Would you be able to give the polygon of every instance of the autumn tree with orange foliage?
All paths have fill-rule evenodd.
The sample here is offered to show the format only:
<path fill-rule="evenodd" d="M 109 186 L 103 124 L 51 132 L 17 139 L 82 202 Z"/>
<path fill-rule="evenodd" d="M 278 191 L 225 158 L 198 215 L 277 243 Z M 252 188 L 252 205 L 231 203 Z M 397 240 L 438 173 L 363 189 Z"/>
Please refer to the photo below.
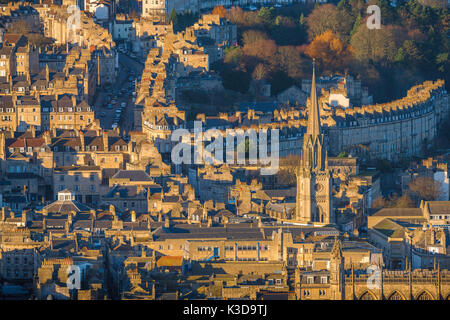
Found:
<path fill-rule="evenodd" d="M 351 46 L 345 44 L 330 30 L 327 31 L 315 37 L 311 44 L 306 48 L 305 53 L 310 57 L 314 59 L 315 58 L 320 68 L 324 71 L 334 72 L 339 71 L 344 71 L 347 67 L 352 57 L 353 50 Z"/>
<path fill-rule="evenodd" d="M 221 19 L 222 18 L 223 18 L 227 16 L 227 9 L 222 5 L 218 6 L 215 6 L 212 12 L 212 14 L 219 15 Z"/>

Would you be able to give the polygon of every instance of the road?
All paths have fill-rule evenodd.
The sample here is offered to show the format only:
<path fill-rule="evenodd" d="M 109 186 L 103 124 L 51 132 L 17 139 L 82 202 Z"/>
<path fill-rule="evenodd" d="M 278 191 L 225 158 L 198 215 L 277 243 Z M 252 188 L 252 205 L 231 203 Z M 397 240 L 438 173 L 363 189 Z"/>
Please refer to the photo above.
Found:
<path fill-rule="evenodd" d="M 134 82 L 141 74 L 144 66 L 143 64 L 131 58 L 125 54 L 119 52 L 119 69 L 117 75 L 116 80 L 109 89 L 99 88 L 96 100 L 94 103 L 94 109 L 96 118 L 100 119 L 101 127 L 105 129 L 111 129 L 114 122 L 116 112 L 124 101 L 126 103 L 126 107 L 122 112 L 121 117 L 118 123 L 120 128 L 126 133 L 133 130 L 134 124 L 134 102 L 132 101 L 133 93 L 135 89 Z M 110 96 L 113 103 L 108 102 L 108 96 Z M 108 104 L 112 104 L 112 109 L 107 108 Z"/>

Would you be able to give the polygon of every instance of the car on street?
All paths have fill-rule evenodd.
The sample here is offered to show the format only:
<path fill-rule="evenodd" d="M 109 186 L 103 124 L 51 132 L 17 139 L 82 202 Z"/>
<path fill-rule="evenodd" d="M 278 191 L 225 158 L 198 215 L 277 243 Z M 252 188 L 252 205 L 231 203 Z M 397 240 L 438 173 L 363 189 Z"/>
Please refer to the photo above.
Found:
<path fill-rule="evenodd" d="M 107 105 L 107 109 L 113 109 L 113 108 L 111 103 Z"/>

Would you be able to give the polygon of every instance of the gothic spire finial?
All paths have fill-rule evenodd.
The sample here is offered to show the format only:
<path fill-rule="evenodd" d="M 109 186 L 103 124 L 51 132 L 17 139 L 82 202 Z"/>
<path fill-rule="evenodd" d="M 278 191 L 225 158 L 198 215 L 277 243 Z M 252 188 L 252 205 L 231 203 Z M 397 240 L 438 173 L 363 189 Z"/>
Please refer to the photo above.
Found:
<path fill-rule="evenodd" d="M 331 252 L 332 256 L 332 257 L 337 258 L 341 258 L 342 256 L 342 245 L 340 240 L 337 235 L 336 235 L 334 239 L 334 242 L 333 247 Z"/>
<path fill-rule="evenodd" d="M 314 137 L 318 136 L 321 132 L 320 119 L 320 115 L 318 103 L 317 98 L 316 81 L 315 74 L 315 59 L 313 59 L 313 69 L 311 89 L 310 100 L 308 119 L 307 133 Z"/>

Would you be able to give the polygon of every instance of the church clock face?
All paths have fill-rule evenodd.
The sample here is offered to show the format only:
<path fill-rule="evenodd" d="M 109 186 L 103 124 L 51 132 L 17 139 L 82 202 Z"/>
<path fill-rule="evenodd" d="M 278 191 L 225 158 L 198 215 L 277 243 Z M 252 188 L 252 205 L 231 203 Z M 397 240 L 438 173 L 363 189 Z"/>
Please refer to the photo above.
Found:
<path fill-rule="evenodd" d="M 323 186 L 322 185 L 318 183 L 318 184 L 315 185 L 315 191 L 318 192 L 322 191 L 323 190 Z"/>

